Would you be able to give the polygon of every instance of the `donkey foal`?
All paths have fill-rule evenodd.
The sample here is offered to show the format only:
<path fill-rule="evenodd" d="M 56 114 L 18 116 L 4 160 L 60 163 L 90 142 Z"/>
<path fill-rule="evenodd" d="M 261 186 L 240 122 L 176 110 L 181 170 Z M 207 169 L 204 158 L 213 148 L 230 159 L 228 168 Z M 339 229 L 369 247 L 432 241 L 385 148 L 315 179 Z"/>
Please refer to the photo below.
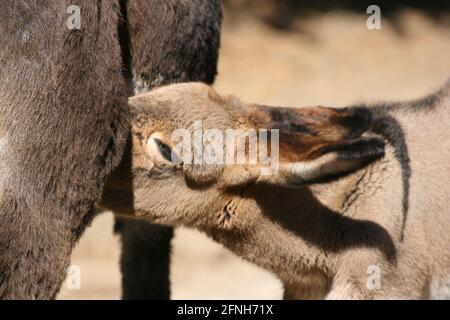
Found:
<path fill-rule="evenodd" d="M 135 119 L 127 153 L 120 166 L 110 178 L 104 192 L 102 205 L 119 213 L 163 224 L 182 225 L 201 230 L 241 257 L 275 273 L 285 283 L 285 298 L 307 298 L 354 299 L 442 297 L 445 292 L 450 266 L 450 183 L 450 144 L 448 137 L 450 118 L 448 110 L 450 82 L 438 92 L 421 100 L 368 107 L 362 106 L 339 109 L 318 107 L 308 108 L 276 108 L 242 103 L 234 97 L 221 97 L 210 87 L 196 82 L 167 86 L 128 100 Z M 200 120 L 204 129 L 279 130 L 279 170 L 271 175 L 261 174 L 263 165 L 259 158 L 255 163 L 223 164 L 189 163 L 172 140 L 174 130 L 182 128 L 195 135 L 194 124 Z M 196 142 L 205 145 L 207 139 L 202 138 Z M 437 150 L 429 142 L 434 140 Z"/>

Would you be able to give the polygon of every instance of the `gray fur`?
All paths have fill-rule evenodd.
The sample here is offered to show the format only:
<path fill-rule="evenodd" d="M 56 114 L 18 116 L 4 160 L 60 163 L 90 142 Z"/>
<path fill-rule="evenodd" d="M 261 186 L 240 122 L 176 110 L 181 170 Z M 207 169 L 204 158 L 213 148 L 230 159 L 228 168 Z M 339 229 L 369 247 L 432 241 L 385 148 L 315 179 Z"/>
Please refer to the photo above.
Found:
<path fill-rule="evenodd" d="M 32 1 L 3 1 L 0 5 L 0 115 L 0 135 L 8 138 L 8 146 L 1 158 L 1 168 L 7 168 L 8 174 L 0 189 L 0 298 L 54 298 L 64 278 L 70 259 L 71 250 L 85 228 L 92 221 L 94 207 L 100 196 L 103 183 L 109 172 L 120 160 L 128 132 L 125 86 L 121 73 L 120 49 L 117 32 L 119 15 L 117 1 L 85 1 L 36 0 Z M 82 30 L 69 30 L 66 25 L 67 7 L 72 4 L 80 4 L 82 14 Z"/>

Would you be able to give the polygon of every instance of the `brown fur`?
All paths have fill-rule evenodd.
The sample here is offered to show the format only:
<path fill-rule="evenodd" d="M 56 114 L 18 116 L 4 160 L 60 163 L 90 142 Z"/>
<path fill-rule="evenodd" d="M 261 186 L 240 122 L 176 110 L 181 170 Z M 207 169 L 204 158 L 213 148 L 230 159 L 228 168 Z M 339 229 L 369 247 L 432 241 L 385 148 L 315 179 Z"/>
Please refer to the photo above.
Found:
<path fill-rule="evenodd" d="M 350 133 L 349 128 L 342 126 L 341 119 L 345 118 L 348 114 L 327 108 L 319 108 L 321 107 L 294 110 L 287 108 L 269 108 L 261 106 L 256 106 L 254 111 L 249 113 L 248 117 L 256 128 L 267 128 L 269 129 L 273 127 L 282 129 L 280 142 L 280 152 L 281 160 L 292 162 L 318 158 L 320 155 L 320 150 L 325 146 L 332 144 L 333 142 L 337 143 Z M 296 134 L 296 132 L 308 134 Z"/>
<path fill-rule="evenodd" d="M 63 280 L 69 263 L 72 248 L 93 216 L 93 210 L 100 196 L 103 183 L 107 175 L 120 160 L 125 144 L 128 131 L 125 84 L 121 72 L 121 50 L 118 39 L 117 28 L 119 17 L 118 1 L 44 1 L 5 1 L 0 4 L 0 66 L 0 136 L 6 140 L 0 154 L 0 298 L 51 298 L 55 296 Z M 82 12 L 82 30 L 70 30 L 66 27 L 67 7 L 72 4 L 79 4 Z"/>

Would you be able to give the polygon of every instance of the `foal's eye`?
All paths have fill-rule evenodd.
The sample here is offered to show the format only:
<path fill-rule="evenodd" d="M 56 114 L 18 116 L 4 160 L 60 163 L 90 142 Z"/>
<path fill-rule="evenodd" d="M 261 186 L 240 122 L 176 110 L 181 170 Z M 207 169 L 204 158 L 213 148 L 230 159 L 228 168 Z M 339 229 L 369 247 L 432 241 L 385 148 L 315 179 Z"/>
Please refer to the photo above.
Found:
<path fill-rule="evenodd" d="M 161 156 L 167 161 L 177 165 L 182 165 L 183 163 L 179 156 L 173 150 L 169 145 L 165 143 L 161 140 L 157 138 L 153 138 L 153 140 Z"/>
<path fill-rule="evenodd" d="M 170 163 L 175 166 L 182 165 L 182 161 L 170 145 L 169 143 L 164 142 L 163 135 L 159 133 L 154 133 L 149 137 L 144 145 L 144 149 L 146 154 L 155 165 L 166 165 L 166 166 Z"/>
<path fill-rule="evenodd" d="M 160 140 L 156 138 L 154 138 L 154 140 L 163 158 L 170 162 L 176 162 L 174 158 L 173 160 L 172 153 L 172 149 L 166 144 Z"/>

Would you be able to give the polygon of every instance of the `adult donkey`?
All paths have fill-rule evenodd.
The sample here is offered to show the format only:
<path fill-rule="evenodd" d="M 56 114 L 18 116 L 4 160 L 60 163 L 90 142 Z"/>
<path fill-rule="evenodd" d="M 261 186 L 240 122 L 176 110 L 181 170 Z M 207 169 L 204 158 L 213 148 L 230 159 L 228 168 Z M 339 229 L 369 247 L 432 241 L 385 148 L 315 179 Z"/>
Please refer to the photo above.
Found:
<path fill-rule="evenodd" d="M 100 197 L 105 179 L 120 160 L 129 134 L 129 120 L 126 106 L 127 96 L 161 84 L 179 81 L 194 80 L 212 82 L 216 71 L 221 14 L 219 0 L 186 0 L 112 0 L 108 1 L 56 0 L 11 0 L 0 2 L 0 247 L 0 298 L 54 298 L 62 284 L 73 247 L 94 215 L 94 208 Z M 146 226 L 141 228 L 154 230 L 152 239 L 145 239 L 143 247 L 147 260 L 153 256 L 166 262 L 154 272 L 164 272 L 157 278 L 163 282 L 162 298 L 168 296 L 168 270 L 166 266 L 171 230 Z M 126 231 L 135 227 L 125 222 L 120 229 L 123 235 L 125 254 L 122 259 L 124 269 L 138 266 L 127 262 L 141 244 Z M 71 4 L 80 7 L 81 29 L 68 29 L 67 24 L 67 9 Z M 132 297 L 134 283 L 125 277 L 125 297 Z M 147 278 L 141 285 L 150 288 L 154 278 Z M 156 244 L 163 250 L 147 250 Z"/>

